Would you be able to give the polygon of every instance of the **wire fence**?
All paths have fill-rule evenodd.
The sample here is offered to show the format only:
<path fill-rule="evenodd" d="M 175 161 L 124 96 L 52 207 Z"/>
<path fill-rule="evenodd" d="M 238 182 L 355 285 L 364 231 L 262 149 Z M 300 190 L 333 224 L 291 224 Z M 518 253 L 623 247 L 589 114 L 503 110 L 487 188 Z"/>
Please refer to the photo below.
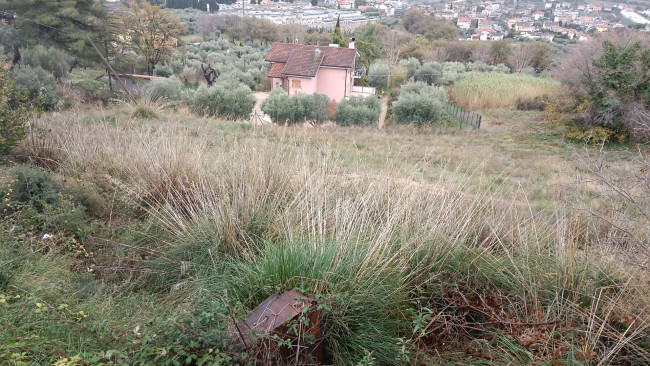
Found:
<path fill-rule="evenodd" d="M 481 122 L 482 116 L 471 111 L 460 107 L 454 104 L 450 103 L 446 103 L 445 109 L 444 111 L 449 115 L 459 120 L 461 125 L 464 124 L 468 125 L 476 129 L 480 129 Z"/>

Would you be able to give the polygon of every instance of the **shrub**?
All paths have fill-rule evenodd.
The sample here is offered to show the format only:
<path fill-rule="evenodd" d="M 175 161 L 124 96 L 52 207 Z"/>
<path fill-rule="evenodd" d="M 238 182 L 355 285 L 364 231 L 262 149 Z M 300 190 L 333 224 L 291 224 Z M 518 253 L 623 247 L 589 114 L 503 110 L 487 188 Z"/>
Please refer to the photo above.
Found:
<path fill-rule="evenodd" d="M 162 79 L 154 79 L 147 84 L 146 89 L 151 95 L 154 100 L 165 99 L 171 101 L 177 101 L 181 99 L 181 95 L 183 84 L 178 78 L 174 77 Z"/>
<path fill-rule="evenodd" d="M 592 128 L 586 128 L 575 126 L 567 131 L 566 136 L 569 139 L 590 144 L 599 144 L 604 143 L 610 141 L 612 137 L 616 136 L 616 132 L 610 129 L 605 128 L 596 126 Z"/>
<path fill-rule="evenodd" d="M 387 65 L 381 64 L 374 64 L 370 66 L 368 72 L 368 76 L 371 80 L 370 84 L 375 87 L 388 87 L 388 78 L 390 73 L 390 69 Z"/>
<path fill-rule="evenodd" d="M 331 101 L 327 95 L 317 93 L 311 94 L 304 94 L 300 93 L 295 95 L 294 94 L 296 109 L 299 110 L 304 111 L 304 120 L 312 124 L 322 124 L 331 117 L 329 106 Z"/>
<path fill-rule="evenodd" d="M 442 78 L 443 71 L 442 70 L 442 64 L 437 62 L 428 62 L 423 64 L 421 68 L 416 71 L 415 76 L 415 80 L 420 81 L 426 82 L 428 84 L 437 84 L 439 85 Z"/>
<path fill-rule="evenodd" d="M 154 69 L 154 75 L 163 77 L 167 78 L 171 77 L 174 73 L 174 71 L 172 67 L 168 65 L 164 65 L 158 64 Z"/>
<path fill-rule="evenodd" d="M 337 124 L 342 126 L 359 125 L 370 125 L 378 122 L 381 109 L 380 101 L 376 98 L 372 97 L 362 98 L 364 97 L 351 97 L 340 102 L 337 106 L 335 114 Z"/>
<path fill-rule="evenodd" d="M 421 68 L 421 64 L 419 60 L 417 58 L 411 57 L 412 58 L 405 59 L 401 61 L 400 60 L 399 66 L 406 70 L 406 79 L 409 80 L 414 77 L 416 72 Z"/>
<path fill-rule="evenodd" d="M 7 206 L 1 208 L 0 212 L 5 211 L 12 211 L 16 203 L 32 205 L 38 212 L 43 212 L 45 205 L 51 205 L 57 203 L 60 198 L 59 192 L 60 186 L 57 182 L 52 179 L 50 174 L 41 168 L 37 168 L 27 165 L 21 165 L 11 169 L 12 182 L 8 191 L 3 194 L 0 192 L 5 200 L 2 204 Z"/>
<path fill-rule="evenodd" d="M 393 117 L 396 122 L 406 124 L 413 123 L 419 126 L 424 124 L 437 122 L 441 117 L 443 109 L 447 100 L 446 92 L 443 88 L 428 85 L 423 82 L 411 82 L 402 86 L 398 100 L 392 104 Z"/>
<path fill-rule="evenodd" d="M 146 64 L 143 56 L 140 56 L 133 51 L 127 51 L 115 54 L 114 65 L 114 69 L 118 71 L 124 71 L 130 73 L 145 73 L 147 68 L 142 66 Z"/>
<path fill-rule="evenodd" d="M 273 122 L 278 124 L 289 123 L 289 124 L 296 123 L 293 109 L 290 98 L 285 90 L 281 88 L 274 88 L 261 107 L 262 111 L 267 114 L 271 118 Z"/>
<path fill-rule="evenodd" d="M 115 94 L 110 91 L 108 84 L 108 82 L 104 80 L 87 79 L 79 82 L 74 85 L 81 90 L 83 96 L 86 101 L 98 101 L 105 105 L 109 103 L 111 99 L 115 97 Z"/>
<path fill-rule="evenodd" d="M 581 120 L 587 127 L 600 126 L 641 139 L 650 139 L 650 128 L 647 122 L 650 118 L 650 50 L 650 37 L 637 32 L 622 30 L 606 35 L 604 40 L 595 40 L 577 47 L 564 59 L 556 72 L 563 83 L 567 96 L 574 100 L 573 106 L 566 111 L 575 114 L 574 120 Z"/>
<path fill-rule="evenodd" d="M 18 142 L 26 137 L 27 131 L 27 122 L 31 113 L 24 100 L 25 97 L 14 91 L 14 82 L 5 70 L 0 68 L 0 156 L 9 152 Z"/>
<path fill-rule="evenodd" d="M 248 117 L 252 111 L 256 101 L 251 89 L 243 84 L 220 80 L 211 87 L 203 85 L 198 88 L 189 98 L 189 107 L 195 113 L 201 116 L 218 116 L 231 119 L 244 118 Z"/>
<path fill-rule="evenodd" d="M 193 67 L 185 66 L 179 75 L 180 80 L 186 85 L 197 86 L 202 79 L 203 81 L 203 76 L 199 70 Z"/>
<path fill-rule="evenodd" d="M 15 90 L 22 92 L 27 93 L 33 101 L 41 95 L 43 99 L 43 107 L 48 110 L 52 110 L 58 108 L 60 104 L 60 100 L 56 93 L 57 84 L 55 78 L 52 74 L 40 67 L 22 66 L 22 67 L 14 69 L 13 74 L 15 81 Z"/>
<path fill-rule="evenodd" d="M 542 97 L 537 96 L 533 98 L 521 98 L 517 99 L 516 105 L 516 109 L 526 111 L 534 110 L 543 111 L 547 105 L 547 101 Z"/>
<path fill-rule="evenodd" d="M 58 79 L 68 74 L 70 69 L 70 58 L 68 54 L 62 50 L 53 47 L 47 48 L 41 45 L 37 45 L 36 47 L 26 49 L 21 53 L 22 59 L 22 64 L 34 67 L 39 67 L 53 74 Z"/>
<path fill-rule="evenodd" d="M 321 124 L 330 118 L 330 111 L 328 106 L 331 102 L 329 98 L 325 95 L 316 93 L 312 94 L 307 94 L 299 93 L 289 97 L 284 89 L 280 88 L 275 88 L 261 106 L 262 111 L 270 116 L 273 122 L 279 124 L 295 124 L 305 122 L 309 122 L 313 124 Z"/>
<path fill-rule="evenodd" d="M 510 73 L 510 69 L 506 66 L 502 64 L 494 66 L 488 65 L 482 62 L 477 62 L 464 64 L 459 62 L 426 62 L 420 66 L 416 63 L 411 61 L 401 63 L 408 71 L 408 79 L 414 78 L 417 81 L 422 81 L 428 84 L 441 85 L 452 85 L 472 71 L 479 72 L 493 72 Z"/>

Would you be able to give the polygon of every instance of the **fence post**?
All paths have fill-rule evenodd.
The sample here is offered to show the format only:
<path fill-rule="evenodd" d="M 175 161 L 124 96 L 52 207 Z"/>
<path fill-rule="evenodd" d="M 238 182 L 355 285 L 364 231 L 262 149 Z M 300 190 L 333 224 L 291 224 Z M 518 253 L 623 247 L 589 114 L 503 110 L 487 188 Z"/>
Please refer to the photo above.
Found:
<path fill-rule="evenodd" d="M 460 119 L 459 129 L 462 129 L 462 124 L 465 123 L 464 109 L 461 108 L 460 111 L 460 116 L 459 121 Z"/>
<path fill-rule="evenodd" d="M 482 116 L 470 110 L 465 109 L 454 104 L 449 102 L 448 101 L 445 107 L 450 116 L 455 118 L 459 120 L 459 129 L 462 129 L 462 124 L 467 124 L 474 128 L 479 129 L 482 121 Z"/>

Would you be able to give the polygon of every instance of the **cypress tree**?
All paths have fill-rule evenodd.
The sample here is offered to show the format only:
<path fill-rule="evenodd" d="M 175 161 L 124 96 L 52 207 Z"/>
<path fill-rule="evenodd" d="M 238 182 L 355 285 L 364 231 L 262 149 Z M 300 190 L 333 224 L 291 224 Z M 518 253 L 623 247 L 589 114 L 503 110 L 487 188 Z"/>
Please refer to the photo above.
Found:
<path fill-rule="evenodd" d="M 333 39 L 333 43 L 337 44 L 341 47 L 348 47 L 348 44 L 343 36 L 341 32 L 340 23 L 340 15 L 337 19 L 337 21 L 334 32 Z"/>

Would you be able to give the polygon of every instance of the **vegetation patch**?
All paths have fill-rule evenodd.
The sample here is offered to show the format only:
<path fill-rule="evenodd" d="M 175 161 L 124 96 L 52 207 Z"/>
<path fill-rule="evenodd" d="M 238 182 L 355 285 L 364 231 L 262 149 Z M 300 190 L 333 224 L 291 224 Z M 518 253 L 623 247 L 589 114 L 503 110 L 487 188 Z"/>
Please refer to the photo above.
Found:
<path fill-rule="evenodd" d="M 350 97 L 340 102 L 336 107 L 335 118 L 337 124 L 343 126 L 358 125 L 356 126 L 372 125 L 377 123 L 379 119 L 381 111 L 381 101 L 373 96 L 365 98 L 361 97 Z"/>
<path fill-rule="evenodd" d="M 516 108 L 518 100 L 525 99 L 533 99 L 537 97 L 549 96 L 556 92 L 559 83 L 552 79 L 537 77 L 531 75 L 521 74 L 486 73 L 473 73 L 463 78 L 453 86 L 452 96 L 454 101 L 462 107 L 474 110 L 504 108 Z"/>
<path fill-rule="evenodd" d="M 392 105 L 393 118 L 397 123 L 408 124 L 412 123 L 418 126 L 433 124 L 439 121 L 443 118 L 443 112 L 448 102 L 446 92 L 443 88 L 428 85 L 423 82 L 413 82 L 405 84 L 401 88 L 399 98 Z"/>

